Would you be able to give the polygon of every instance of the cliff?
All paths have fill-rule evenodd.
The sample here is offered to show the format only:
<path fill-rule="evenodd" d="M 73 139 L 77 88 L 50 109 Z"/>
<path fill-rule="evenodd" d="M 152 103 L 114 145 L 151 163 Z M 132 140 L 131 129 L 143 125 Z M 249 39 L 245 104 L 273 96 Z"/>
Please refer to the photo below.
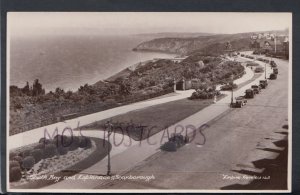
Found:
<path fill-rule="evenodd" d="M 133 49 L 135 51 L 152 51 L 159 52 L 174 53 L 184 55 L 195 52 L 195 51 L 200 52 L 208 53 L 221 52 L 225 50 L 225 45 L 227 41 L 231 42 L 232 48 L 237 50 L 244 49 L 249 49 L 251 41 L 250 36 L 256 33 L 265 33 L 263 32 L 248 32 L 250 33 L 227 34 L 223 34 L 203 36 L 194 37 L 186 38 L 159 38 L 144 42 L 140 44 Z M 270 31 L 273 33 L 279 33 L 281 34 L 286 32 L 280 31 Z"/>

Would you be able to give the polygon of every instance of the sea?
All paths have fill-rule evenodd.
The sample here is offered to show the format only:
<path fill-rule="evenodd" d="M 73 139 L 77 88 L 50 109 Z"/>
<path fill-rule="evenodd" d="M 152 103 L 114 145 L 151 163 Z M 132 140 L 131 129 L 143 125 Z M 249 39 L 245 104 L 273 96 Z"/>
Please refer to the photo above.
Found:
<path fill-rule="evenodd" d="M 9 53 L 10 65 L 9 67 L 10 85 L 15 85 L 19 87 L 25 86 L 27 80 L 31 85 L 35 79 L 38 79 L 47 92 L 52 91 L 59 87 L 66 91 L 70 90 L 75 91 L 82 85 L 87 84 L 91 85 L 100 80 L 104 80 L 127 67 L 137 63 L 155 58 L 171 58 L 177 55 L 171 54 L 151 52 L 140 52 L 132 51 L 138 44 L 152 39 L 148 36 L 146 37 L 135 35 L 58 35 L 40 35 L 42 36 L 18 37 L 11 37 L 10 42 L 10 49 Z"/>

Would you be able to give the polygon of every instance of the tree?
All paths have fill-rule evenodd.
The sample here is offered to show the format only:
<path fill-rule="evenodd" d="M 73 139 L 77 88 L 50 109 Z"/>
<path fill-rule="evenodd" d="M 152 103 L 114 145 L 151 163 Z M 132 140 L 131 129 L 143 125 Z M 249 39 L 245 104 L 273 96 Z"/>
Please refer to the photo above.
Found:
<path fill-rule="evenodd" d="M 59 95 L 63 95 L 65 93 L 64 90 L 59 87 L 58 86 L 55 90 L 55 94 L 61 96 Z"/>
<path fill-rule="evenodd" d="M 91 95 L 96 94 L 96 92 L 94 88 L 92 88 L 94 87 L 87 84 L 83 85 L 85 86 L 80 86 L 80 88 L 78 90 L 80 94 L 86 94 Z"/>
<path fill-rule="evenodd" d="M 30 95 L 30 91 L 29 82 L 27 81 L 25 86 L 23 87 L 22 92 L 23 94 Z"/>
<path fill-rule="evenodd" d="M 128 95 L 132 92 L 129 91 L 131 91 L 131 87 L 129 83 L 127 82 L 124 82 L 120 83 L 120 91 L 119 91 L 121 95 Z"/>
<path fill-rule="evenodd" d="M 34 84 L 33 82 L 32 94 L 33 96 L 37 96 L 43 94 L 44 90 L 42 88 L 42 84 L 40 84 L 38 79 L 35 79 Z"/>

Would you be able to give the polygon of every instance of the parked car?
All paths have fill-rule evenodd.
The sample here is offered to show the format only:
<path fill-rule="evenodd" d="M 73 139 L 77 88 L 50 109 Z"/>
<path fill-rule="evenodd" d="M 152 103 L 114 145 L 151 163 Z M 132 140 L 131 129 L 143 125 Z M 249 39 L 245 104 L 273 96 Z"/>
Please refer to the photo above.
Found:
<path fill-rule="evenodd" d="M 272 68 L 277 67 L 277 65 L 273 60 L 271 61 L 270 62 L 271 67 L 274 67 Z"/>
<path fill-rule="evenodd" d="M 271 75 L 270 73 L 270 78 L 268 79 L 275 80 L 277 79 L 277 74 L 272 73 Z"/>
<path fill-rule="evenodd" d="M 259 94 L 261 90 L 261 87 L 258 85 L 252 85 L 251 87 L 253 90 L 255 94 Z"/>
<path fill-rule="evenodd" d="M 236 99 L 235 106 L 235 107 L 239 107 L 240 108 L 244 106 L 244 104 L 245 106 L 247 102 L 247 98 L 246 100 L 244 96 L 239 96 L 234 99 Z"/>
<path fill-rule="evenodd" d="M 266 79 L 265 80 L 261 80 L 260 79 L 259 84 L 263 90 L 264 89 L 268 86 L 268 83 Z"/>
<path fill-rule="evenodd" d="M 273 68 L 273 72 L 274 74 L 278 74 L 278 68 Z"/>
<path fill-rule="evenodd" d="M 187 143 L 189 142 L 189 138 L 186 136 L 184 136 L 179 133 L 173 133 L 169 139 L 167 143 L 166 141 L 161 147 L 160 146 L 161 150 L 172 152 L 178 151 L 176 150 L 181 147 Z"/>
<path fill-rule="evenodd" d="M 247 89 L 245 92 L 245 98 L 254 98 L 255 94 L 253 90 L 254 89 Z"/>

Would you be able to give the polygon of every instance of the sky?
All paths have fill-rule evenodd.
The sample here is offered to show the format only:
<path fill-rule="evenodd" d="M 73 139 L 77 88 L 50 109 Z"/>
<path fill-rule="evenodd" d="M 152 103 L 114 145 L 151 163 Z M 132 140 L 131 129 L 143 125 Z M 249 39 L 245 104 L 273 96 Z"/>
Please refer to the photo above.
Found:
<path fill-rule="evenodd" d="M 9 34 L 22 36 L 52 33 L 56 34 L 89 33 L 94 33 L 106 35 L 111 34 L 133 34 L 148 33 L 171 32 L 196 32 L 229 34 L 234 33 L 275 30 L 282 30 L 290 27 L 292 18 L 292 13 L 237 13 L 229 12 L 225 13 L 215 12 L 131 12 L 8 12 L 8 24 Z"/>

